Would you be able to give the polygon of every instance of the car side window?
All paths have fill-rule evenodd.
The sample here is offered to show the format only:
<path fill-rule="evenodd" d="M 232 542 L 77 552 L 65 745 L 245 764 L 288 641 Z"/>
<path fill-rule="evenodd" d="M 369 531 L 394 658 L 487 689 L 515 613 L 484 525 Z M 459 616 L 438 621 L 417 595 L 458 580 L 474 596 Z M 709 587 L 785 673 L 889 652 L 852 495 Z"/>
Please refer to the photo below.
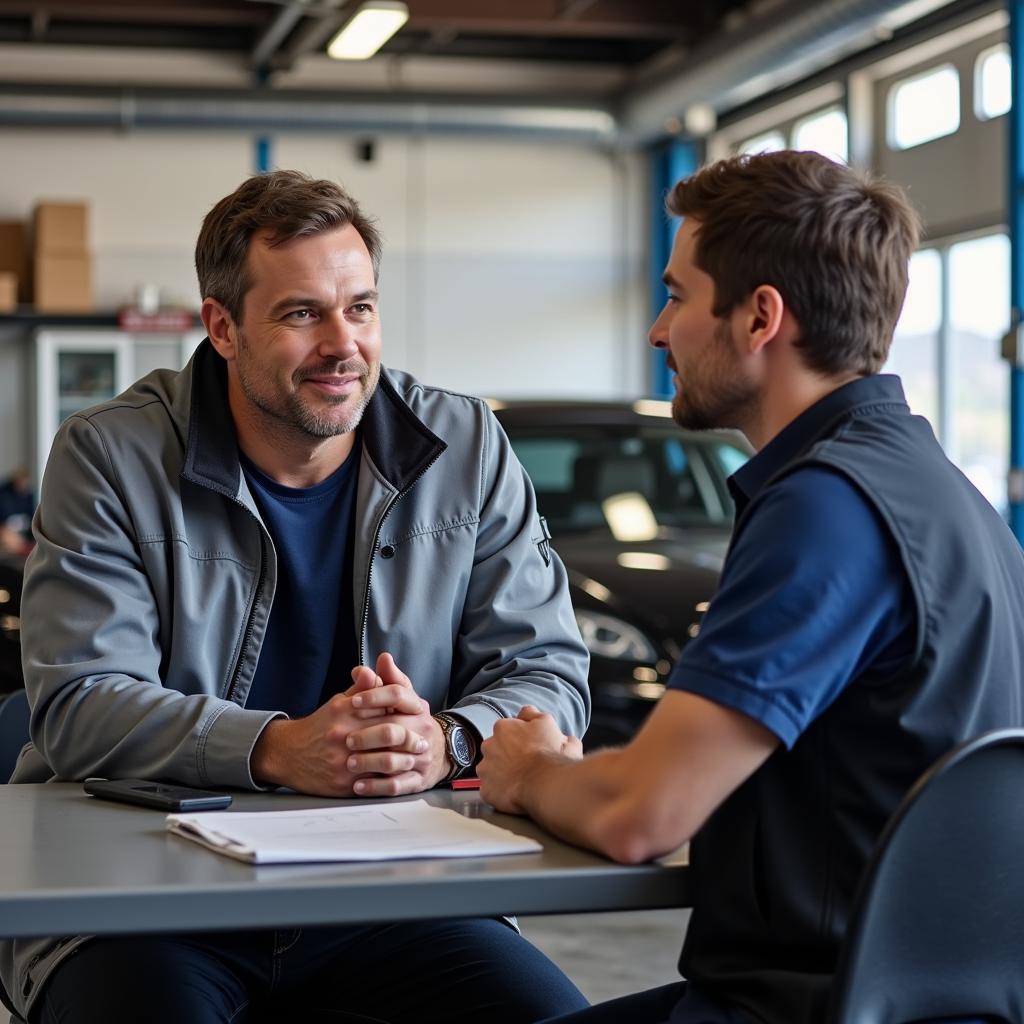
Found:
<path fill-rule="evenodd" d="M 595 531 L 610 532 L 621 539 L 638 539 L 637 529 L 649 534 L 651 539 L 667 531 L 720 524 L 729 518 L 712 477 L 715 471 L 671 428 L 607 428 L 583 426 L 555 434 L 509 430 L 511 444 L 535 487 L 539 512 L 546 517 L 554 535 Z"/>

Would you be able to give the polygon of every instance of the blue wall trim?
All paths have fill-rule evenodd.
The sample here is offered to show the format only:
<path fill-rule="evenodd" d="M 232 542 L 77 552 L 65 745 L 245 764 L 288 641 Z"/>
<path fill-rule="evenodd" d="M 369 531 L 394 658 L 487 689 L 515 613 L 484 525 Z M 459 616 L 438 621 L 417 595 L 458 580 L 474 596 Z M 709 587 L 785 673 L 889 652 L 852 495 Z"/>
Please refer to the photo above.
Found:
<path fill-rule="evenodd" d="M 268 137 L 259 137 L 255 139 L 255 151 L 254 155 L 255 165 L 255 173 L 262 174 L 269 172 L 272 166 L 272 140 Z"/>
<path fill-rule="evenodd" d="M 1010 0 L 1008 6 L 1010 17 L 1009 34 L 1011 53 L 1013 103 L 1009 115 L 1009 212 L 1011 251 L 1011 277 L 1010 281 L 1011 321 L 1015 326 L 1024 322 L 1024 0 Z M 1019 485 L 1024 469 L 1024 368 L 1010 366 L 1010 491 L 1009 520 L 1011 528 L 1019 540 L 1024 544 L 1024 505 Z"/>
<path fill-rule="evenodd" d="M 649 287 L 651 324 L 656 319 L 664 305 L 666 296 L 662 275 L 669 259 L 679 219 L 668 215 L 665 209 L 665 198 L 676 182 L 696 171 L 699 165 L 697 144 L 673 140 L 659 145 L 650 151 L 651 199 L 649 230 L 651 257 Z M 674 391 L 671 381 L 671 374 L 666 365 L 666 353 L 651 349 L 650 354 L 650 385 L 652 397 L 671 398 Z"/>

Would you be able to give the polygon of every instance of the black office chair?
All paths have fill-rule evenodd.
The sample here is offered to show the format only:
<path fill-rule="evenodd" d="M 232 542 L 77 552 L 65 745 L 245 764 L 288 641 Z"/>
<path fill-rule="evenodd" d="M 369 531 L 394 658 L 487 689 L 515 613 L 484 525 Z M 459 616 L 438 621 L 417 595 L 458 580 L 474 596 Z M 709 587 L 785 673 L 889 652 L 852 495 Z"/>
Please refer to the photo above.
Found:
<path fill-rule="evenodd" d="M 21 689 L 0 697 L 0 783 L 7 783 L 14 769 L 18 757 L 23 747 L 29 740 L 29 707 L 25 690 Z"/>
<path fill-rule="evenodd" d="M 911 789 L 886 827 L 864 877 L 840 959 L 833 992 L 830 1024 L 900 1024 L 939 1020 L 1020 1023 L 1024 1018 L 1024 728 L 989 733 L 961 744 L 938 761 Z"/>

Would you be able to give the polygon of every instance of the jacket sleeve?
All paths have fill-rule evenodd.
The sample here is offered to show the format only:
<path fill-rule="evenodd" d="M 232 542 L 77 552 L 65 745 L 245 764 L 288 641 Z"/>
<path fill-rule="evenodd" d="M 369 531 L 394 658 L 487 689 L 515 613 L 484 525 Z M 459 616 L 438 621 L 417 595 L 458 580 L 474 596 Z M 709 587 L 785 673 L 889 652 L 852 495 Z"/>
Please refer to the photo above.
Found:
<path fill-rule="evenodd" d="M 590 698 L 588 685 L 589 655 L 583 644 L 570 601 L 566 570 L 549 544 L 539 518 L 533 489 L 504 432 L 488 409 L 481 475 L 480 514 L 474 562 L 463 610 L 452 689 L 454 711 L 473 724 L 486 739 L 498 717 L 515 717 L 523 705 L 531 704 L 553 715 L 563 732 L 581 737 L 589 724 Z"/>
<path fill-rule="evenodd" d="M 22 644 L 32 743 L 58 778 L 73 780 L 96 776 L 166 779 L 186 784 L 257 788 L 249 772 L 249 754 L 261 730 L 275 714 L 245 710 L 216 696 L 181 693 L 162 686 L 158 613 L 131 516 L 97 428 L 85 417 L 75 416 L 64 424 L 54 443 L 43 479 L 40 504 L 33 523 L 36 545 L 27 564 L 22 603 Z"/>

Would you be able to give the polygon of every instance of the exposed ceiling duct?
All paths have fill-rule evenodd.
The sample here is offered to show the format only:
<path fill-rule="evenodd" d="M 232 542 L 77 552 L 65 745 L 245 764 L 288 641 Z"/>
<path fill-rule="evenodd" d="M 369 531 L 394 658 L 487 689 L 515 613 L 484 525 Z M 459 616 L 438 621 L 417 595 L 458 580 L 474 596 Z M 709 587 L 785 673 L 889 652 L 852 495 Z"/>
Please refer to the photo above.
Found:
<path fill-rule="evenodd" d="M 627 141 L 636 144 L 652 141 L 685 123 L 687 109 L 699 105 L 709 106 L 719 114 L 805 77 L 891 35 L 894 29 L 949 4 L 947 0 L 771 0 L 751 6 L 751 12 L 734 27 L 721 31 L 680 60 L 676 69 L 635 85 L 620 108 L 620 128 Z"/>
<path fill-rule="evenodd" d="M 19 85 L 16 90 L 0 87 L 0 125 L 14 126 L 134 129 L 210 129 L 255 132 L 319 131 L 354 132 L 428 132 L 513 134 L 563 138 L 584 142 L 609 143 L 615 139 L 615 119 L 609 111 L 595 107 L 495 104 L 347 98 L 342 102 L 330 96 L 258 92 L 239 94 L 197 94 L 126 90 L 95 90 L 91 94 Z"/>
<path fill-rule="evenodd" d="M 714 116 L 790 84 L 879 41 L 904 24 L 944 7 L 964 8 L 962 0 L 759 0 L 742 10 L 734 9 L 724 26 L 668 69 L 658 57 L 659 71 L 650 66 L 636 78 L 616 107 L 599 99 L 554 102 L 551 107 L 515 94 L 482 103 L 440 88 L 429 95 L 366 90 L 341 94 L 316 86 L 304 92 L 261 89 L 224 91 L 97 86 L 88 91 L 68 86 L 19 83 L 0 84 L 0 125 L 142 129 L 233 129 L 251 131 L 423 132 L 521 134 L 610 144 L 641 145 L 684 127 L 701 132 L 699 113 L 704 113 L 705 126 L 713 126 Z M 248 58 L 273 65 L 290 59 L 287 52 L 307 27 L 323 31 L 346 5 L 345 0 L 293 0 L 283 7 Z M 564 11 L 575 13 L 589 6 L 589 0 L 566 0 Z"/>

